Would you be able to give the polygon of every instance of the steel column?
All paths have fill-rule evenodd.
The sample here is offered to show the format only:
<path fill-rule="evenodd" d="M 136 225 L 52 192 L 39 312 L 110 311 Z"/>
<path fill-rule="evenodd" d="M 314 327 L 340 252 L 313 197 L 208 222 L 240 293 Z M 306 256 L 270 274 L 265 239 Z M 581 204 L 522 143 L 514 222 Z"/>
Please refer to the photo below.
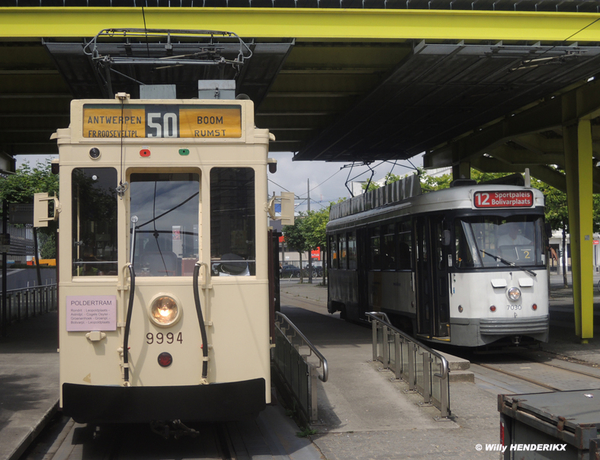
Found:
<path fill-rule="evenodd" d="M 593 232 L 592 165 L 593 160 L 591 122 L 588 116 L 563 128 L 567 179 L 567 191 L 569 214 L 569 230 L 571 237 L 571 255 L 573 279 L 573 286 L 575 325 L 576 333 L 585 344 L 593 335 Z M 566 101 L 565 107 L 567 112 L 573 108 L 574 101 Z"/>

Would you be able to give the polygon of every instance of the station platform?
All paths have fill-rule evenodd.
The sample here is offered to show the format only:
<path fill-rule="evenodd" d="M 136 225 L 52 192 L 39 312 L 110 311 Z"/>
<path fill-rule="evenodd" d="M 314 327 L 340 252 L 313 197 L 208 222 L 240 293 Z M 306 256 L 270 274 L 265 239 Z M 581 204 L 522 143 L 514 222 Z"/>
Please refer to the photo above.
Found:
<path fill-rule="evenodd" d="M 435 421 L 439 412 L 433 408 L 419 406 L 420 396 L 403 393 L 401 384 L 391 381 L 392 372 L 380 370 L 381 365 L 372 362 L 371 333 L 369 328 L 347 323 L 339 319 L 339 314 L 329 315 L 326 309 L 327 289 L 317 284 L 299 284 L 296 280 L 281 282 L 282 310 L 303 332 L 329 361 L 330 377 L 327 383 L 319 382 L 319 422 L 312 426 L 318 433 L 301 440 L 291 432 L 294 455 L 287 458 L 338 460 L 367 459 L 482 459 L 497 455 L 475 449 L 479 445 L 499 443 L 499 418 L 496 395 L 470 382 L 452 380 L 450 392 L 453 421 Z M 0 339 L 0 460 L 17 460 L 55 411 L 58 399 L 57 313 L 48 313 L 11 326 L 6 337 Z M 596 320 L 595 338 L 582 345 L 574 332 L 572 290 L 562 286 L 562 277 L 552 275 L 551 280 L 551 320 L 550 343 L 543 345 L 544 349 L 600 365 L 600 318 Z M 288 423 L 281 408 L 270 406 L 265 419 L 274 424 Z M 596 292 L 595 316 L 600 317 L 600 294 Z"/>

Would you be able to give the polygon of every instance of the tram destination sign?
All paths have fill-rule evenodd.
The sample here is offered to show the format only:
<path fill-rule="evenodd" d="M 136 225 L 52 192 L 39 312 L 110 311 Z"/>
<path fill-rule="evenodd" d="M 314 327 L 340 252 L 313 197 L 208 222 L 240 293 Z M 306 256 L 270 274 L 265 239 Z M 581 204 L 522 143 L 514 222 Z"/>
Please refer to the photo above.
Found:
<path fill-rule="evenodd" d="M 123 106 L 114 104 L 85 104 L 83 108 L 83 138 L 240 138 L 242 134 L 241 105 L 195 105 L 173 104 L 128 104 Z"/>
<path fill-rule="evenodd" d="M 477 208 L 524 207 L 532 207 L 534 200 L 532 191 L 487 191 L 485 192 L 475 192 L 474 197 L 474 206 Z"/>

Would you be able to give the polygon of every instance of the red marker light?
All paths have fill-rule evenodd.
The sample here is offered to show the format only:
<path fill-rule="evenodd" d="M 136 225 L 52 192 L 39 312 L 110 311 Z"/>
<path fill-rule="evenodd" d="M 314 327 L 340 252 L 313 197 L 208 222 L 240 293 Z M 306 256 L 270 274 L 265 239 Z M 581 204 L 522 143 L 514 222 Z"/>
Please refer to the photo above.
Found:
<path fill-rule="evenodd" d="M 140 150 L 140 156 L 143 157 L 148 157 L 152 154 L 151 153 L 149 149 L 144 149 Z"/>
<path fill-rule="evenodd" d="M 158 362 L 161 367 L 167 367 L 171 365 L 173 360 L 172 356 L 168 352 L 164 352 L 159 354 L 158 358 Z"/>

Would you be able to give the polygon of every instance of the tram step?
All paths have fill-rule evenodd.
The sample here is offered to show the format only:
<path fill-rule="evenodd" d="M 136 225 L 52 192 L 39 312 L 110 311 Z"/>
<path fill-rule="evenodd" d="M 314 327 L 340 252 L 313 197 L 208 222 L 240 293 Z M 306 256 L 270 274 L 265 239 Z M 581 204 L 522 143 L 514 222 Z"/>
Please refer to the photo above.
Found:
<path fill-rule="evenodd" d="M 445 357 L 448 362 L 449 368 L 451 371 L 466 370 L 470 369 L 470 361 L 465 359 L 448 354 L 449 353 L 439 352 L 441 354 Z"/>
<path fill-rule="evenodd" d="M 450 370 L 449 377 L 449 382 L 465 382 L 474 383 L 474 374 L 472 371 L 464 370 Z"/>

